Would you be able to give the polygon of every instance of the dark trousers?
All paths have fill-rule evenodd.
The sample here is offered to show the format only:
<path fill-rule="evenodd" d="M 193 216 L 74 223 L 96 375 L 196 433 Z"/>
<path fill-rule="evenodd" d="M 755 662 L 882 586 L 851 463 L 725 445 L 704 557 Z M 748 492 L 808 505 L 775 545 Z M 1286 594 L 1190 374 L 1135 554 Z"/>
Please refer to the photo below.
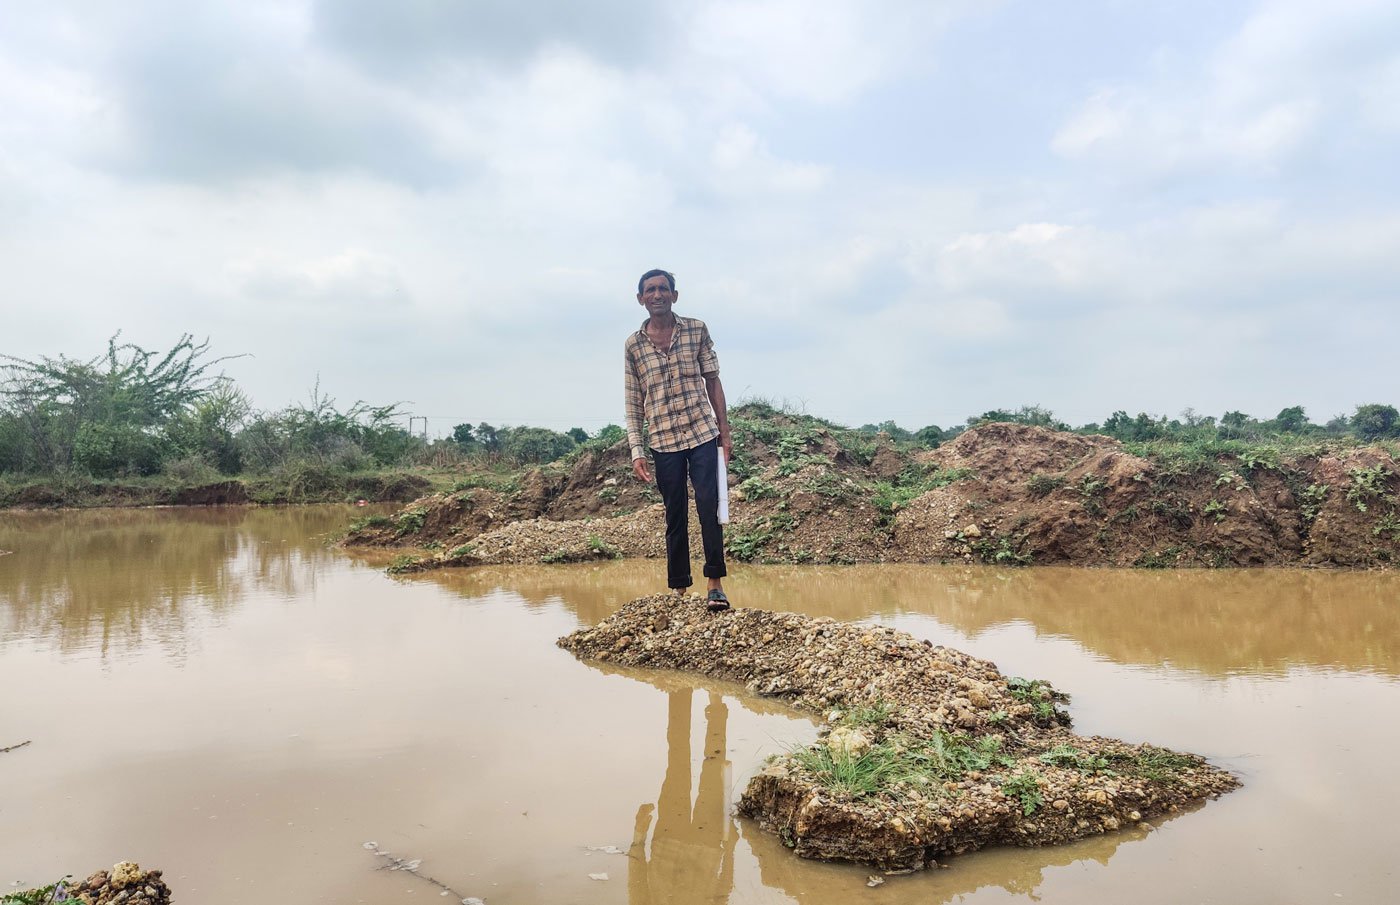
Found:
<path fill-rule="evenodd" d="M 673 589 L 688 588 L 693 584 L 690 563 L 686 482 L 688 477 L 693 488 L 705 559 L 703 573 L 706 578 L 722 578 L 727 574 L 725 565 L 722 528 L 718 520 L 718 489 L 717 440 L 712 440 L 691 449 L 669 453 L 652 451 L 658 488 L 665 506 L 668 586 Z"/>

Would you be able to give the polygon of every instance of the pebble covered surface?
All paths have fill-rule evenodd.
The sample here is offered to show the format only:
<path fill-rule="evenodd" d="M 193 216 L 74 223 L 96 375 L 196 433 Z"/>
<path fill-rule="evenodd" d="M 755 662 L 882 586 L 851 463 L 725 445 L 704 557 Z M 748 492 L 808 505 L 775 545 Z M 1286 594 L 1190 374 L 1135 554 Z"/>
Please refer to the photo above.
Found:
<path fill-rule="evenodd" d="M 888 870 L 919 869 L 947 856 L 994 844 L 1045 845 L 1125 828 L 1237 788 L 1237 778 L 1197 756 L 1105 738 L 1076 736 L 1069 728 L 1062 695 L 1047 684 L 1003 676 L 995 664 L 893 629 L 747 608 L 712 614 L 699 596 L 656 595 L 631 601 L 598 625 L 561 638 L 558 644 L 581 658 L 620 665 L 682 671 L 742 683 L 755 695 L 778 698 L 823 719 L 823 738 L 810 747 L 776 757 L 750 780 L 737 808 L 804 857 L 856 861 Z M 813 763 L 869 764 L 876 756 L 929 759 L 930 751 L 948 755 L 940 770 L 908 770 L 913 778 L 855 792 L 829 780 Z"/>
<path fill-rule="evenodd" d="M 70 901 L 83 903 L 87 905 L 168 905 L 171 901 L 171 892 L 162 879 L 162 870 L 144 871 L 135 862 L 125 861 L 116 864 L 110 871 L 102 870 L 96 872 L 86 879 L 68 887 L 67 892 Z"/>

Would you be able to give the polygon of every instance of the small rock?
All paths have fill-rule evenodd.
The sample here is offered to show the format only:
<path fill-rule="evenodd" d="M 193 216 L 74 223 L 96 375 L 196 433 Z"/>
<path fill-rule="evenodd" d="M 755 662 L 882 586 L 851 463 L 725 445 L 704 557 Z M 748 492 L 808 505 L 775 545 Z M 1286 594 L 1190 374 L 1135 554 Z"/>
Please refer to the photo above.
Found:
<path fill-rule="evenodd" d="M 873 888 L 881 885 L 885 883 L 885 878 L 877 875 L 872 875 L 867 878 L 867 886 Z"/>
<path fill-rule="evenodd" d="M 609 875 L 605 872 L 601 872 L 599 873 L 589 873 L 588 875 L 590 879 L 598 881 L 605 881 L 609 880 Z"/>

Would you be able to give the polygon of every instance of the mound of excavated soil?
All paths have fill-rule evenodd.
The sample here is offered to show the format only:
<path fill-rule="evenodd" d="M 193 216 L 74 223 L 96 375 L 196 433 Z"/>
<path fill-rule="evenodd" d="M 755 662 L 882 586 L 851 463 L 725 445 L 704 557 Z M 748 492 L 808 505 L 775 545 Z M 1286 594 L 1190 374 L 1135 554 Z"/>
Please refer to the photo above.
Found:
<path fill-rule="evenodd" d="M 1185 566 L 1304 565 L 1383 566 L 1400 560 L 1400 465 L 1382 448 L 1321 447 L 1293 458 L 1221 455 L 1214 460 L 1162 461 L 1135 456 L 1115 440 L 1000 422 L 973 428 L 934 451 L 910 452 L 881 439 L 858 450 L 837 428 L 784 424 L 736 427 L 736 461 L 731 471 L 731 523 L 725 532 L 729 557 L 738 561 L 813 563 L 977 561 L 1009 565 L 1056 564 L 1160 567 Z M 413 568 L 482 563 L 558 562 L 601 557 L 662 555 L 655 488 L 633 479 L 625 441 L 605 451 L 591 451 L 569 464 L 529 470 L 503 489 L 476 488 L 424 497 L 393 517 L 351 531 L 346 544 L 426 549 Z"/>
<path fill-rule="evenodd" d="M 677 670 L 743 683 L 753 694 L 778 698 L 826 720 L 823 741 L 775 759 L 749 781 L 738 808 L 806 858 L 850 860 L 889 869 L 920 868 L 943 856 L 994 844 L 1043 845 L 1114 830 L 1236 788 L 1235 777 L 1195 756 L 1105 738 L 1074 736 L 1056 702 L 1066 700 L 1046 684 L 1004 677 L 994 664 L 945 647 L 936 647 L 897 630 L 752 609 L 710 614 L 701 598 L 664 595 L 636 599 L 595 627 L 561 638 L 559 644 L 579 657 L 622 665 Z M 886 778 L 871 788 L 844 787 L 836 776 L 879 771 Z"/>

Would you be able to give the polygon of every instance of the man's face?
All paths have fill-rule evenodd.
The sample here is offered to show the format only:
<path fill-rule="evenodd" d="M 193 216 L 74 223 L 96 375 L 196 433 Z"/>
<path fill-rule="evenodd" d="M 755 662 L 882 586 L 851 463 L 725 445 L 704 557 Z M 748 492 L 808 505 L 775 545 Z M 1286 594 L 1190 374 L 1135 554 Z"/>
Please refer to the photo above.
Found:
<path fill-rule="evenodd" d="M 658 275 L 649 278 L 643 283 L 642 290 L 637 296 L 639 304 L 643 305 L 651 316 L 663 316 L 670 313 L 672 306 L 678 297 L 678 293 L 672 290 L 666 277 L 662 275 Z"/>

